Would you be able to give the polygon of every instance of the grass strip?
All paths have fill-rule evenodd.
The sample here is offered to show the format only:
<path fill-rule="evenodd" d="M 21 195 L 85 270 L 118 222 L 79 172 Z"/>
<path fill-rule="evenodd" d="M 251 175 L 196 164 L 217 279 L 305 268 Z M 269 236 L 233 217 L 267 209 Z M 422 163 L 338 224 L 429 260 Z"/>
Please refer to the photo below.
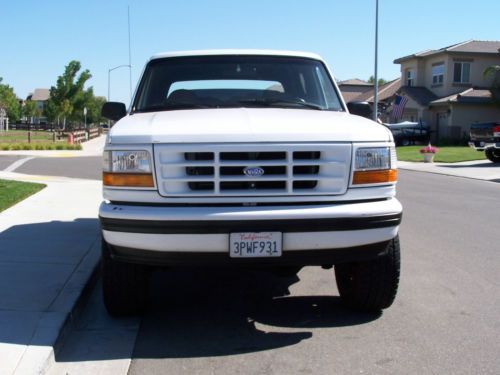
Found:
<path fill-rule="evenodd" d="M 0 179 L 0 212 L 10 207 L 43 189 L 47 185 L 35 183 L 14 181 L 10 180 L 6 180 Z"/>
<path fill-rule="evenodd" d="M 0 132 L 0 143 L 28 143 L 28 131 L 14 130 L 4 131 Z M 31 141 L 33 142 L 42 141 L 46 142 L 48 141 L 52 141 L 53 137 L 53 132 L 39 131 L 31 131 Z"/>

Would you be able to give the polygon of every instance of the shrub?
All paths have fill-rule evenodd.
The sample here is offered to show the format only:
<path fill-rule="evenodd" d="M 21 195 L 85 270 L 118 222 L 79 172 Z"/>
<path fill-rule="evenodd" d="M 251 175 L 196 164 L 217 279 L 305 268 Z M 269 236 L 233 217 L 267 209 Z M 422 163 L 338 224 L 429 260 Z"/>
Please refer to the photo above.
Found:
<path fill-rule="evenodd" d="M 4 151 L 15 150 L 13 151 L 24 150 L 81 150 L 82 148 L 81 144 L 76 144 L 72 145 L 65 143 L 39 142 L 41 143 L 0 143 L 0 150 Z"/>
<path fill-rule="evenodd" d="M 69 145 L 68 143 L 67 148 L 67 150 L 82 150 L 82 148 L 81 144 L 77 144 Z"/>

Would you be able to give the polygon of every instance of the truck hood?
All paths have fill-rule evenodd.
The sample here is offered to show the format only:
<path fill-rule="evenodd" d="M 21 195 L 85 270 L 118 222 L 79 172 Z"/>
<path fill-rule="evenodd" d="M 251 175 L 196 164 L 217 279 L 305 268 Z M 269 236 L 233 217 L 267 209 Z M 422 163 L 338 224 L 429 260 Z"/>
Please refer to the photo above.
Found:
<path fill-rule="evenodd" d="M 388 141 L 392 139 L 390 131 L 385 127 L 370 120 L 343 112 L 272 108 L 226 108 L 219 109 L 178 110 L 128 115 L 116 123 L 110 131 L 109 136 L 109 142 L 114 144 L 161 143 L 212 143 L 235 142 L 363 142 Z"/>

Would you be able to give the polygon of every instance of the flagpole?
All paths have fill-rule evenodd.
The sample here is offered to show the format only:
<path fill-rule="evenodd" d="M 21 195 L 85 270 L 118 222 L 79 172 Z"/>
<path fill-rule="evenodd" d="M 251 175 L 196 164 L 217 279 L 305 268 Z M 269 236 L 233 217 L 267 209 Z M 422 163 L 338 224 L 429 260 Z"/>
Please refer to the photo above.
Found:
<path fill-rule="evenodd" d="M 376 5 L 375 28 L 375 54 L 374 61 L 375 59 L 374 66 L 374 103 L 373 120 L 376 121 L 378 120 L 378 0 L 376 0 Z"/>

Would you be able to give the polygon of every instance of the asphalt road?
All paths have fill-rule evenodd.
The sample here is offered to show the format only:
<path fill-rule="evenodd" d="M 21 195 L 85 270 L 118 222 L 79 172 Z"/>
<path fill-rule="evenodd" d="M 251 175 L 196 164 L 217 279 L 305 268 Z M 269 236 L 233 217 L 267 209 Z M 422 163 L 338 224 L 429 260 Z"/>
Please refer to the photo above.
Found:
<path fill-rule="evenodd" d="M 29 160 L 24 163 L 19 167 L 15 169 L 15 173 L 19 173 L 35 175 L 54 176 L 99 180 L 102 178 L 102 156 L 89 156 L 87 157 L 36 157 Z M 0 155 L 0 170 L 3 170 L 13 163 L 27 157 L 25 156 L 10 156 Z"/>
<path fill-rule="evenodd" d="M 13 156 L 7 155 L 0 155 L 0 171 L 1 171 L 7 168 L 15 162 L 21 159 L 25 158 L 25 156 L 17 155 L 11 155 Z"/>
<path fill-rule="evenodd" d="M 405 208 L 400 234 L 402 245 L 402 275 L 399 293 L 393 306 L 381 314 L 362 314 L 347 310 L 340 304 L 332 270 L 309 267 L 303 269 L 296 278 L 280 278 L 265 272 L 181 269 L 155 273 L 151 283 L 151 307 L 141 319 L 111 320 L 104 311 L 98 285 L 85 311 L 81 322 L 56 357 L 58 364 L 51 373 L 95 371 L 136 374 L 349 374 L 353 373 L 390 374 L 498 374 L 500 367 L 500 296 L 498 214 L 500 210 L 500 185 L 492 183 L 418 172 L 401 171 L 398 196 Z"/>

